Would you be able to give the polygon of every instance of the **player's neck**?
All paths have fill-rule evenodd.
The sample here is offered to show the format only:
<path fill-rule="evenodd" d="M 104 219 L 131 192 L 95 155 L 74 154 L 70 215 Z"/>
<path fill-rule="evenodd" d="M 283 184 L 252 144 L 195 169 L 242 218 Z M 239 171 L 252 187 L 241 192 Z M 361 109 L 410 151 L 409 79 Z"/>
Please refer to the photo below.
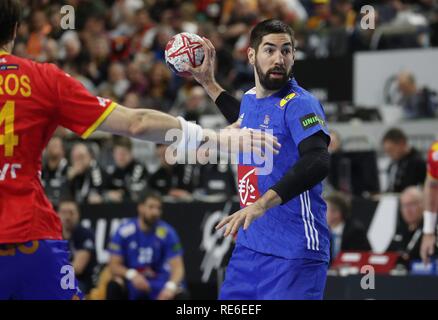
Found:
<path fill-rule="evenodd" d="M 140 229 L 144 232 L 148 232 L 151 229 L 150 226 L 149 226 L 145 223 L 144 222 L 141 218 L 138 218 L 139 222 Z"/>
<path fill-rule="evenodd" d="M 259 99 L 267 97 L 272 95 L 279 91 L 280 90 L 267 90 L 261 87 L 262 86 L 257 86 L 259 87 L 256 87 L 256 98 Z"/>
<path fill-rule="evenodd" d="M 5 52 L 9 54 L 12 52 L 13 43 L 11 42 L 7 44 L 0 47 L 0 52 Z"/>
<path fill-rule="evenodd" d="M 259 99 L 265 98 L 274 94 L 280 90 L 270 90 L 266 89 L 262 86 L 258 77 L 255 78 L 256 86 L 256 98 Z"/>
<path fill-rule="evenodd" d="M 72 230 L 69 230 L 65 228 L 63 228 L 63 239 L 65 240 L 69 240 L 71 238 Z"/>
<path fill-rule="evenodd" d="M 57 169 L 62 159 L 63 158 L 49 158 L 47 164 L 49 168 L 49 169 L 53 170 Z"/>

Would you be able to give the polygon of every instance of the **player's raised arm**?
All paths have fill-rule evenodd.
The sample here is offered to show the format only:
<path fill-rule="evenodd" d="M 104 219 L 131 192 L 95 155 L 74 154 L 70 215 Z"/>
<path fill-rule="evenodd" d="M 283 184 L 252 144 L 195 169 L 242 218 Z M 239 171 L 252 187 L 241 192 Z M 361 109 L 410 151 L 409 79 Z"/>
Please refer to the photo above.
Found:
<path fill-rule="evenodd" d="M 159 143 L 165 143 L 165 136 L 168 131 L 172 129 L 182 129 L 181 125 L 177 118 L 156 110 L 148 109 L 131 109 L 118 104 L 112 112 L 98 128 L 99 130 L 119 135 L 127 136 L 143 140 L 147 140 Z"/>
<path fill-rule="evenodd" d="M 229 123 L 235 123 L 238 119 L 240 107 L 240 101 L 239 101 L 227 92 L 217 82 L 214 75 L 216 54 L 215 49 L 211 41 L 204 37 L 201 41 L 204 52 L 204 59 L 201 65 L 197 67 L 193 67 L 188 64 L 185 65 L 186 71 L 190 72 L 197 82 L 202 85 L 212 100 L 213 100 Z"/>
<path fill-rule="evenodd" d="M 243 147 L 243 143 L 249 144 L 252 151 L 260 154 L 265 146 L 275 152 L 280 146 L 275 137 L 259 130 L 247 130 L 227 129 L 221 130 L 219 134 L 212 130 L 202 128 L 197 124 L 188 122 L 181 117 L 177 118 L 156 110 L 139 108 L 135 109 L 127 108 L 108 99 L 93 96 L 84 88 L 82 84 L 54 66 L 47 66 L 54 78 L 53 91 L 58 94 L 55 102 L 58 112 L 59 124 L 71 130 L 83 138 L 88 138 L 96 129 L 111 133 L 164 144 L 173 144 L 176 138 L 179 142 L 177 147 L 183 152 L 195 149 L 208 140 L 212 144 L 225 150 L 229 144 Z M 168 132 L 173 129 L 173 132 Z"/>
<path fill-rule="evenodd" d="M 428 263 L 431 256 L 435 253 L 436 241 L 436 236 L 435 231 L 437 218 L 438 204 L 438 179 L 434 179 L 432 176 L 427 176 L 425 184 L 425 210 L 423 216 L 423 234 L 422 241 L 420 249 L 420 255 L 424 263 Z"/>
<path fill-rule="evenodd" d="M 428 159 L 428 173 L 424 187 L 424 192 L 425 210 L 423 214 L 423 236 L 420 251 L 421 258 L 425 263 L 429 262 L 430 256 L 434 255 L 436 244 L 436 227 L 438 207 L 438 157 L 436 156 L 438 153 L 438 142 L 435 142 L 429 150 Z"/>
<path fill-rule="evenodd" d="M 194 123 L 188 122 L 181 117 L 177 118 L 156 110 L 148 109 L 131 109 L 117 104 L 114 109 L 100 125 L 97 129 L 111 133 L 154 142 L 166 144 L 171 144 L 174 139 L 166 139 L 169 130 L 175 129 L 180 131 L 182 135 L 178 148 L 182 148 L 187 151 L 194 147 L 199 147 L 203 142 L 208 141 L 212 142 L 220 148 L 235 152 L 246 147 L 256 153 L 261 154 L 263 149 L 267 148 L 273 153 L 277 154 L 280 146 L 276 137 L 264 132 L 258 130 L 238 129 L 232 127 L 221 130 L 219 133 L 209 129 L 205 129 Z M 236 145 L 240 148 L 236 150 L 229 150 L 228 145 Z"/>

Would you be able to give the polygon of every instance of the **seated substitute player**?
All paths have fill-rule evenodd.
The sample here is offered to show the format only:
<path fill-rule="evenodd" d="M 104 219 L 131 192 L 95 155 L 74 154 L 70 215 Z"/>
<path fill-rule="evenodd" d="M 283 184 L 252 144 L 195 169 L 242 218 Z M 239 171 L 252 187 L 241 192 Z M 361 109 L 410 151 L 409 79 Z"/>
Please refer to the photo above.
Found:
<path fill-rule="evenodd" d="M 271 129 L 282 146 L 281 152 L 273 157 L 273 172 L 267 175 L 259 175 L 253 166 L 238 165 L 238 185 L 242 209 L 218 223 L 218 229 L 226 225 L 225 236 L 238 233 L 236 246 L 226 272 L 219 299 L 322 299 L 324 290 L 329 259 L 329 233 L 326 220 L 326 205 L 322 197 L 322 180 L 328 175 L 329 161 L 328 145 L 330 140 L 323 109 L 319 101 L 300 86 L 292 76 L 295 47 L 293 30 L 280 20 L 265 20 L 256 25 L 251 32 L 248 59 L 255 72 L 255 87 L 244 94 L 241 104 L 215 82 L 214 73 L 215 50 L 210 41 L 204 38 L 203 45 L 206 55 L 202 65 L 196 68 L 185 67 L 206 90 L 229 122 L 241 121 L 240 126 L 256 129 Z"/>
<path fill-rule="evenodd" d="M 57 210 L 62 222 L 63 236 L 64 240 L 68 241 L 71 254 L 70 260 L 74 269 L 76 278 L 78 282 L 79 287 L 84 294 L 88 294 L 93 286 L 93 279 L 94 269 L 97 265 L 96 254 L 94 239 L 94 232 L 91 230 L 82 226 L 80 222 L 80 210 L 78 204 L 71 199 L 67 198 L 61 199 Z"/>
<path fill-rule="evenodd" d="M 435 141 L 432 145 L 428 153 L 427 166 L 427 174 L 424 189 L 425 210 L 423 214 L 423 236 L 420 251 L 421 258 L 425 263 L 429 262 L 430 257 L 434 254 L 436 243 L 436 226 L 438 207 L 438 141 Z"/>
<path fill-rule="evenodd" d="M 138 205 L 138 216 L 121 225 L 115 233 L 109 245 L 109 250 L 111 254 L 109 265 L 116 282 L 127 288 L 129 300 L 169 300 L 174 299 L 183 292 L 184 267 L 182 247 L 176 231 L 168 224 L 161 219 L 162 209 L 162 203 L 161 196 L 157 193 L 152 192 L 145 195 Z"/>
<path fill-rule="evenodd" d="M 253 148 L 257 153 L 265 145 L 271 149 L 279 146 L 273 137 L 258 131 L 241 130 L 237 136 L 235 131 L 223 130 L 220 135 L 192 123 L 188 123 L 182 118 L 175 118 L 157 111 L 148 109 L 128 109 L 109 100 L 91 95 L 79 82 L 63 72 L 52 64 L 41 64 L 17 57 L 11 54 L 17 33 L 21 10 L 19 0 L 1 0 L 0 8 L 0 171 L 0 299 L 77 299 L 83 297 L 75 281 L 73 268 L 68 260 L 69 256 L 68 243 L 62 240 L 61 222 L 44 193 L 40 180 L 42 151 L 58 126 L 64 126 L 85 139 L 97 129 L 112 133 L 160 143 L 171 143 L 164 138 L 169 129 L 177 129 L 182 130 L 182 136 L 177 145 L 181 152 L 198 147 L 201 139 L 210 140 L 222 146 L 243 136 L 247 138 L 240 146 L 253 142 Z"/>

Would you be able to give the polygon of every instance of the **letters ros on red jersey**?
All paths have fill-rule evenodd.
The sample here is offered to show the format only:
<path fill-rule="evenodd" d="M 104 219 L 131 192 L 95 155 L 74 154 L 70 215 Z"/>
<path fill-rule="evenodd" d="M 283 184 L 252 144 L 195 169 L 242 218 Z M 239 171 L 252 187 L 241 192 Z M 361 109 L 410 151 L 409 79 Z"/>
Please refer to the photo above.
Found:
<path fill-rule="evenodd" d="M 52 64 L 42 64 L 10 55 L 5 52 L 0 52 L 1 65 L 0 72 L 0 243 L 16 243 L 34 240 L 62 239 L 61 224 L 58 216 L 45 195 L 40 180 L 41 162 L 41 154 L 56 129 L 59 125 L 69 129 L 83 138 L 87 138 L 105 119 L 117 105 L 111 101 L 90 94 L 81 83 Z"/>

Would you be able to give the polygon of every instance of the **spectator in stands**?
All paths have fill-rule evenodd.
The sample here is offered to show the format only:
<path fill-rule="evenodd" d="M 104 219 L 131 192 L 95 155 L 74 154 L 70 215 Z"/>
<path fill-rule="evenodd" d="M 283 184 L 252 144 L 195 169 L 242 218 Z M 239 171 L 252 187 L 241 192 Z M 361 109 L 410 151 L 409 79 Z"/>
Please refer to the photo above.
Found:
<path fill-rule="evenodd" d="M 327 204 L 327 221 L 331 235 L 331 260 L 335 259 L 339 252 L 347 250 L 362 251 L 369 251 L 371 248 L 367 236 L 366 230 L 361 223 L 350 217 L 351 207 L 351 203 L 344 194 L 337 192 L 333 192 L 333 193 L 325 197 Z"/>
<path fill-rule="evenodd" d="M 427 118 L 435 117 L 438 106 L 438 98 L 435 92 L 426 87 L 420 89 L 418 88 L 413 74 L 406 72 L 401 72 L 398 76 L 397 80 L 398 82 L 398 88 L 401 95 L 401 99 L 400 103 L 403 108 L 404 117 L 408 119 Z"/>
<path fill-rule="evenodd" d="M 331 14 L 330 19 L 330 27 L 328 31 L 328 48 L 330 57 L 341 57 L 346 55 L 349 51 L 349 43 L 350 33 L 347 27 L 347 15 L 341 12 L 336 11 Z"/>
<path fill-rule="evenodd" d="M 134 32 L 131 38 L 131 43 L 130 45 L 132 54 L 136 52 L 141 50 L 145 36 L 149 30 L 153 28 L 155 23 L 151 18 L 149 14 L 148 10 L 144 9 L 138 9 L 135 13 L 134 22 L 133 29 L 134 27 Z M 115 13 L 118 14 L 120 13 Z"/>
<path fill-rule="evenodd" d="M 133 92 L 130 92 L 125 95 L 125 96 L 122 104 L 127 107 L 133 109 L 138 108 L 142 105 L 140 97 L 137 93 Z"/>
<path fill-rule="evenodd" d="M 94 269 L 97 264 L 94 239 L 94 233 L 80 224 L 80 213 L 78 205 L 73 200 L 67 199 L 62 199 L 59 205 L 58 212 L 61 219 L 63 230 L 63 238 L 67 240 L 70 248 L 72 265 L 81 290 L 86 294 L 90 291 L 93 286 L 93 279 Z"/>
<path fill-rule="evenodd" d="M 147 87 L 147 83 L 146 78 L 143 72 L 141 64 L 137 62 L 132 62 L 128 65 L 127 70 L 127 77 L 129 81 L 130 85 L 128 92 L 137 94 L 140 96 L 145 94 Z"/>
<path fill-rule="evenodd" d="M 67 172 L 70 193 L 78 203 L 86 203 L 95 204 L 103 202 L 103 194 L 106 187 L 106 174 L 100 167 L 97 162 L 93 158 L 89 149 L 84 143 L 76 143 L 71 150 L 71 164 Z"/>
<path fill-rule="evenodd" d="M 430 24 L 431 33 L 430 40 L 432 48 L 433 47 L 437 47 L 438 45 L 438 6 L 436 6 L 433 10 L 433 12 L 431 16 L 431 26 Z"/>
<path fill-rule="evenodd" d="M 159 192 L 163 195 L 168 195 L 180 199 L 191 199 L 191 193 L 194 189 L 196 187 L 199 175 L 198 173 L 199 165 L 183 164 L 178 164 L 170 165 L 166 160 L 166 152 L 167 146 L 165 145 L 157 144 L 156 149 L 157 155 L 160 160 L 160 167 L 149 179 L 148 183 L 150 188 Z"/>
<path fill-rule="evenodd" d="M 125 137 L 121 137 L 114 140 L 113 153 L 114 164 L 109 166 L 106 171 L 108 176 L 108 189 L 107 196 L 109 201 L 115 202 L 130 201 L 137 202 L 147 186 L 147 181 L 148 173 L 144 165 L 135 160 L 132 151 L 132 143 L 130 139 Z"/>
<path fill-rule="evenodd" d="M 207 164 L 200 166 L 199 184 L 196 189 L 203 195 L 220 195 L 228 197 L 232 197 L 237 194 L 236 181 L 231 165 L 226 161 L 221 161 L 220 156 L 217 157 L 216 161 L 211 161 L 207 162 L 207 158 L 210 156 L 208 152 L 205 154 L 199 154 L 198 160 L 200 163 L 204 163 L 204 159 Z"/>
<path fill-rule="evenodd" d="M 351 178 L 351 161 L 346 157 L 342 148 L 342 141 L 339 133 L 334 130 L 330 130 L 330 143 L 328 148 L 330 155 L 330 168 L 327 180 L 329 184 L 330 189 L 341 191 L 345 193 L 352 193 Z"/>
<path fill-rule="evenodd" d="M 101 83 L 107 79 L 107 74 L 109 63 L 110 65 L 109 59 L 110 49 L 109 44 L 107 39 L 103 38 L 97 38 L 86 46 L 90 56 L 87 65 L 85 69 L 85 76 L 93 82 L 95 86 L 99 86 Z"/>
<path fill-rule="evenodd" d="M 257 1 L 253 0 L 239 0 L 237 1 L 225 1 L 223 9 L 224 9 L 222 13 L 220 31 L 223 31 L 223 37 L 229 45 L 234 46 L 234 45 L 242 35 L 247 34 L 252 26 L 257 22 Z"/>
<path fill-rule="evenodd" d="M 119 299 L 124 296 L 128 296 L 132 300 L 173 300 L 182 294 L 184 286 L 184 267 L 182 247 L 178 235 L 172 226 L 161 220 L 162 208 L 162 201 L 159 195 L 155 193 L 149 193 L 138 203 L 138 216 L 121 225 L 113 236 L 109 248 L 111 255 L 109 264 L 114 280 L 108 284 L 107 299 Z"/>
<path fill-rule="evenodd" d="M 221 35 L 221 34 L 213 24 L 209 24 L 204 26 L 203 32 L 206 33 L 206 37 L 212 42 L 216 50 L 216 55 L 217 57 L 215 69 L 217 74 L 217 81 L 224 84 L 228 88 L 230 83 L 229 82 L 229 75 L 233 68 L 234 61 L 231 48 L 227 47 L 224 40 Z M 220 69 L 219 66 L 219 61 L 220 63 Z"/>
<path fill-rule="evenodd" d="M 338 152 L 340 152 L 342 149 L 342 140 L 339 133 L 338 132 L 334 130 L 330 130 L 330 143 L 328 147 L 329 152 L 332 154 Z"/>
<path fill-rule="evenodd" d="M 118 100 L 122 98 L 128 90 L 130 83 L 126 77 L 124 66 L 120 63 L 113 63 L 109 66 L 108 73 L 108 81 L 103 82 L 98 88 L 99 92 L 106 91 L 110 91 Z"/>
<path fill-rule="evenodd" d="M 199 123 L 201 116 L 206 115 L 218 114 L 215 107 L 206 99 L 206 95 L 204 89 L 200 86 L 195 86 L 190 89 L 187 97 L 183 103 L 179 106 L 175 106 L 170 113 L 175 115 L 184 117 L 187 121 L 194 121 Z"/>
<path fill-rule="evenodd" d="M 407 186 L 423 185 L 426 175 L 426 164 L 420 153 L 408 143 L 407 137 L 403 131 L 397 128 L 390 128 L 384 135 L 382 141 L 384 152 L 390 157 L 391 161 L 388 170 L 388 185 L 387 192 L 402 192 Z"/>
<path fill-rule="evenodd" d="M 68 163 L 65 157 L 65 152 L 62 138 L 55 136 L 54 135 L 49 142 L 46 149 L 42 171 L 42 182 L 49 199 L 54 206 L 58 206 L 61 195 L 67 191 L 67 171 Z"/>
<path fill-rule="evenodd" d="M 30 57 L 40 61 L 44 61 L 43 56 L 43 50 L 44 42 L 47 41 L 47 36 L 51 30 L 50 24 L 48 22 L 46 13 L 42 10 L 36 10 L 32 12 L 31 19 L 31 32 L 27 44 L 27 52 Z"/>
<path fill-rule="evenodd" d="M 399 263 L 408 268 L 411 260 L 420 260 L 420 249 L 422 232 L 423 218 L 423 193 L 420 188 L 412 186 L 407 188 L 401 193 L 400 197 L 401 219 L 398 224 L 396 232 L 387 250 L 388 251 L 397 251 L 400 255 Z"/>
<path fill-rule="evenodd" d="M 171 86 L 171 80 L 172 76 L 171 72 L 167 66 L 162 62 L 160 61 L 155 63 L 151 68 L 148 73 L 148 80 L 149 86 L 146 97 L 144 102 L 148 107 L 158 109 L 165 112 L 169 110 L 173 103 L 175 97 L 175 93 Z"/>

